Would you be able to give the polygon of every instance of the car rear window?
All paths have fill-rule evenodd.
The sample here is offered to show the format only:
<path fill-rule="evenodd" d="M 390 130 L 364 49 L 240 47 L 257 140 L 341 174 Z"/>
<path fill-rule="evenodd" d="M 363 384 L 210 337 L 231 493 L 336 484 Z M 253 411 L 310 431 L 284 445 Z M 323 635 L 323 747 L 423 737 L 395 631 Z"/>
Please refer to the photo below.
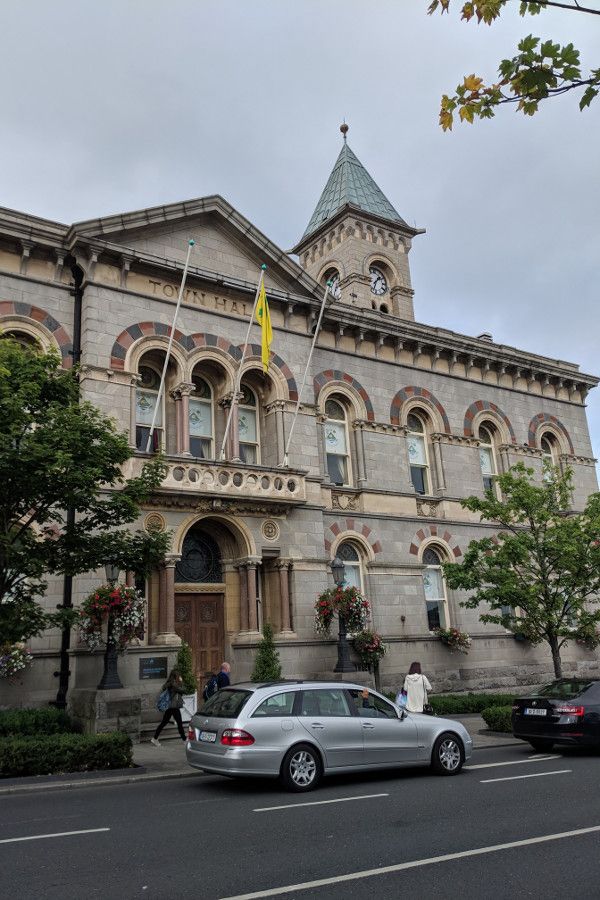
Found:
<path fill-rule="evenodd" d="M 538 696 L 545 697 L 549 699 L 574 699 L 588 690 L 595 682 L 590 680 L 572 679 L 561 679 L 545 686 L 539 690 Z"/>
<path fill-rule="evenodd" d="M 246 690 L 232 688 L 230 689 L 223 689 L 212 695 L 198 711 L 198 714 L 213 717 L 232 718 L 236 718 L 253 692 Z"/>

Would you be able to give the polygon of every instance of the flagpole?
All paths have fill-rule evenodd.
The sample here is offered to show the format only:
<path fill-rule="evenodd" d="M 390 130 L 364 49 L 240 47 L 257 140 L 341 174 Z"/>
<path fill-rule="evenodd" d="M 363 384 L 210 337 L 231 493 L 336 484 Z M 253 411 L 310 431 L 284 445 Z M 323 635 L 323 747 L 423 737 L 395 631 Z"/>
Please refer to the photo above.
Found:
<path fill-rule="evenodd" d="M 333 283 L 329 280 L 327 283 L 313 337 L 309 354 L 303 376 L 290 429 L 285 447 L 282 467 L 289 467 L 288 454 L 294 429 L 299 412 L 301 400 L 313 354 L 320 328 L 325 308 L 327 298 Z"/>
<path fill-rule="evenodd" d="M 169 339 L 160 382 L 158 394 L 151 425 L 146 446 L 146 453 L 150 452 L 153 434 L 155 429 L 156 421 L 162 400 L 167 369 L 170 356 L 175 333 L 176 323 L 183 296 L 184 288 L 187 276 L 190 257 L 192 249 L 195 244 L 195 240 L 191 239 L 188 242 L 188 248 L 177 302 L 171 327 L 171 333 Z"/>
<path fill-rule="evenodd" d="M 220 452 L 220 460 L 225 460 L 225 448 L 231 425 L 232 418 L 234 410 L 237 404 L 237 396 L 240 386 L 243 365 L 245 358 L 252 326 L 254 323 L 255 314 L 258 300 L 264 280 L 264 274 L 267 268 L 266 264 L 262 264 L 260 277 L 255 296 L 242 353 L 240 364 L 235 378 L 233 394 Z"/>

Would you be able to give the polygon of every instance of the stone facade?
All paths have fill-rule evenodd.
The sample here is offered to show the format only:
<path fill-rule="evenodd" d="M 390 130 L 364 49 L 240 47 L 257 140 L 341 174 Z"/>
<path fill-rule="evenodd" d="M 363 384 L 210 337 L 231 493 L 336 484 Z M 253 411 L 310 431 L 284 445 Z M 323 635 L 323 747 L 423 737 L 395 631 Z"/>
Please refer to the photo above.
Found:
<path fill-rule="evenodd" d="M 139 681 L 139 659 L 161 655 L 171 665 L 182 635 L 192 643 L 199 676 L 227 657 L 237 681 L 250 675 L 261 621 L 273 622 L 286 678 L 330 673 L 336 658 L 335 642 L 314 635 L 313 600 L 331 581 L 329 563 L 344 543 L 353 548 L 346 575 L 361 585 L 373 606 L 373 625 L 391 646 L 381 668 L 384 687 L 396 686 L 413 658 L 421 659 L 436 689 L 497 687 L 540 682 L 551 673 L 550 656 L 542 649 L 519 644 L 499 627 L 480 624 L 477 612 L 461 608 L 459 595 L 435 589 L 437 575 L 423 555 L 429 547 L 442 559 L 460 559 L 471 540 L 494 530 L 460 507 L 461 498 L 484 491 L 485 457 L 498 473 L 521 459 L 540 472 L 544 454 L 575 472 L 575 506 L 580 509 L 597 484 L 584 400 L 598 379 L 580 372 L 578 366 L 493 343 L 488 335 L 470 337 L 415 322 L 408 259 L 411 240 L 423 232 L 348 202 L 297 244 L 298 264 L 218 196 L 65 226 L 7 210 L 0 211 L 0 328 L 59 350 L 65 367 L 72 365 L 73 327 L 72 267 L 83 271 L 80 384 L 82 396 L 114 419 L 129 436 L 134 453 L 126 471 L 137 472 L 146 458 L 147 411 L 155 401 L 153 378 L 162 368 L 189 238 L 196 240 L 174 338 L 159 433 L 169 467 L 163 486 L 143 510 L 138 525 L 172 532 L 172 556 L 145 583 L 148 613 L 144 640 L 128 650 L 119 666 L 125 686 L 141 693 L 141 716 L 152 719 L 157 681 Z M 49 633 L 31 643 L 37 660 L 19 686 L 0 686 L 0 705 L 40 704 L 55 697 L 60 634 Z M 262 262 L 274 331 L 269 374 L 262 374 L 258 327 L 242 362 L 242 348 Z M 73 643 L 70 690 L 82 704 L 100 677 L 101 657 Z M 284 455 L 326 280 L 336 277 L 335 294 L 327 303 L 285 467 Z M 473 635 L 469 656 L 453 655 L 430 634 L 436 616 Z M 566 671 L 598 669 L 596 655 L 573 645 L 565 654 Z M 99 571 L 75 579 L 75 603 L 85 596 L 101 579 Z M 52 579 L 46 600 L 49 609 L 61 600 L 61 579 Z M 239 406 L 221 456 L 226 420 L 232 401 Z M 371 293 L 374 277 L 384 276 L 384 292 Z M 234 397 L 235 377 L 242 364 L 242 391 Z M 427 611 L 424 573 L 429 586 L 430 618 Z"/>

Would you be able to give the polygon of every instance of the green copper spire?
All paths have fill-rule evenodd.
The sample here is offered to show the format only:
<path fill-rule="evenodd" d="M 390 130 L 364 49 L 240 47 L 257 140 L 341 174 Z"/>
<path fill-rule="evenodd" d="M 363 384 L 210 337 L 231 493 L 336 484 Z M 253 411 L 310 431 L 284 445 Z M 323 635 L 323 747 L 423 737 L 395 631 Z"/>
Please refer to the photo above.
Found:
<path fill-rule="evenodd" d="M 378 217 L 402 224 L 406 224 L 347 144 L 346 139 L 347 126 L 343 125 L 344 144 L 304 234 L 302 240 L 317 230 L 325 221 L 333 218 L 340 210 L 349 205 Z"/>

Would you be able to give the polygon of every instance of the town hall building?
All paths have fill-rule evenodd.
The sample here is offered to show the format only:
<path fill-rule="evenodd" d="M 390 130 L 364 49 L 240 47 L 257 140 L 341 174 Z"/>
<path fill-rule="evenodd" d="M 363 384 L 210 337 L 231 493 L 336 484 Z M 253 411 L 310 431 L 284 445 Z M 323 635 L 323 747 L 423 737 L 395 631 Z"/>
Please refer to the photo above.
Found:
<path fill-rule="evenodd" d="M 396 688 L 412 660 L 419 658 L 436 690 L 540 683 L 552 672 L 550 653 L 516 640 L 500 626 L 481 624 L 478 611 L 460 607 L 461 595 L 446 589 L 441 564 L 462 559 L 470 541 L 495 531 L 461 506 L 461 500 L 494 486 L 493 477 L 521 460 L 541 475 L 543 459 L 573 469 L 577 510 L 598 486 L 584 403 L 598 380 L 572 364 L 497 344 L 487 332 L 472 337 L 422 323 L 428 311 L 415 305 L 409 264 L 413 241 L 427 241 L 424 230 L 409 226 L 350 149 L 345 132 L 341 151 L 305 231 L 289 253 L 281 249 L 219 195 L 65 225 L 7 209 L 0 209 L 0 330 L 22 341 L 59 351 L 64 368 L 72 367 L 74 342 L 80 344 L 80 396 L 111 416 L 128 436 L 132 452 L 126 473 L 138 473 L 144 463 L 151 421 L 157 413 L 152 450 L 163 450 L 168 469 L 162 485 L 145 505 L 136 527 L 172 534 L 166 564 L 138 583 L 148 601 L 144 635 L 118 662 L 123 683 L 140 691 L 149 716 L 154 707 L 158 682 L 142 679 L 141 659 L 166 658 L 171 665 L 182 638 L 191 645 L 198 679 L 227 658 L 237 681 L 250 676 L 262 623 L 271 622 L 286 678 L 332 675 L 337 643 L 314 632 L 314 600 L 332 581 L 330 562 L 342 558 L 346 583 L 358 586 L 372 603 L 372 627 L 382 634 L 389 649 L 380 669 L 384 688 Z M 61 633 L 50 632 L 30 642 L 36 660 L 18 685 L 0 685 L 0 705 L 43 704 L 56 697 Z M 274 330 L 269 373 L 263 374 L 258 326 L 243 360 L 242 349 L 262 263 Z M 96 685 L 102 669 L 102 651 L 92 653 L 71 637 L 69 697 Z M 160 407 L 156 410 L 159 384 L 190 237 L 195 241 Z M 332 284 L 286 462 L 283 455 L 327 281 Z M 473 638 L 468 656 L 448 651 L 433 632 L 452 624 Z M 564 654 L 566 672 L 597 669 L 596 654 L 573 643 Z M 73 579 L 75 605 L 104 578 L 100 571 Z M 52 578 L 45 601 L 52 610 L 63 596 L 62 578 Z M 81 322 L 74 317 L 73 273 L 80 273 Z M 220 451 L 231 403 L 236 404 L 223 460 Z M 241 365 L 241 383 L 237 397 L 233 389 Z"/>

